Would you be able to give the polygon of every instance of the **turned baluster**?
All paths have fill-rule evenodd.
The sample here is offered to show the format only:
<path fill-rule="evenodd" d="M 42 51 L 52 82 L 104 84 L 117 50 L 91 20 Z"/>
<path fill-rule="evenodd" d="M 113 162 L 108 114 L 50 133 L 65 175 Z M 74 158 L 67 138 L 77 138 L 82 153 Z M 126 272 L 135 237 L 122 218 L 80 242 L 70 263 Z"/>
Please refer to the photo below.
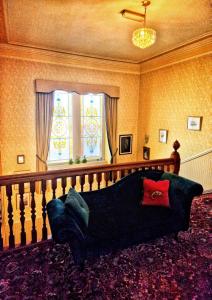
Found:
<path fill-rule="evenodd" d="M 104 175 L 105 185 L 107 188 L 108 184 L 108 183 L 110 179 L 110 172 L 105 172 Z"/>
<path fill-rule="evenodd" d="M 20 202 L 20 214 L 21 230 L 21 246 L 26 245 L 26 240 L 25 223 L 25 212 L 24 195 L 24 183 L 20 183 L 19 186 Z"/>
<path fill-rule="evenodd" d="M 46 194 L 45 196 L 46 192 L 46 180 L 42 180 L 41 188 L 42 190 L 42 216 L 43 220 L 42 235 L 42 240 L 46 240 L 47 239 L 47 235 L 46 218 Z"/>
<path fill-rule="evenodd" d="M 76 176 L 72 176 L 71 179 L 71 184 L 72 188 L 75 188 L 76 184 Z"/>
<path fill-rule="evenodd" d="M 1 229 L 2 225 L 2 218 L 0 214 L 0 251 L 4 250 L 3 249 L 3 241 Z M 1 203 L 1 199 L 0 201 Z"/>
<path fill-rule="evenodd" d="M 121 170 L 120 172 L 120 176 L 122 179 L 125 175 L 125 170 Z"/>
<path fill-rule="evenodd" d="M 62 187 L 63 193 L 64 196 L 66 192 L 65 193 L 66 186 L 67 184 L 66 177 L 63 177 L 61 180 Z"/>
<path fill-rule="evenodd" d="M 90 191 L 92 191 L 92 187 L 94 176 L 93 174 L 89 174 L 88 176 L 88 180 L 90 189 Z"/>
<path fill-rule="evenodd" d="M 8 200 L 8 209 L 7 207 L 8 215 L 8 221 L 10 233 L 9 234 L 9 248 L 13 248 L 15 246 L 15 242 L 13 230 L 13 214 L 12 197 L 12 187 L 11 185 L 7 185 L 6 188 L 6 192 Z"/>
<path fill-rule="evenodd" d="M 55 199 L 56 197 L 57 182 L 57 179 L 53 178 L 55 179 L 52 179 L 51 183 L 53 196 L 52 199 Z"/>
<path fill-rule="evenodd" d="M 177 175 L 179 174 L 180 166 L 181 158 L 180 160 L 180 155 L 177 151 L 180 147 L 180 142 L 179 144 L 178 140 L 176 140 L 173 145 L 173 147 L 174 151 L 171 154 L 171 158 L 175 159 L 174 160 L 174 168 L 173 173 Z"/>
<path fill-rule="evenodd" d="M 81 193 L 82 192 L 83 192 L 85 181 L 85 175 L 81 175 L 80 178 Z"/>
<path fill-rule="evenodd" d="M 32 239 L 31 243 L 36 243 L 37 241 L 37 234 L 35 222 L 36 220 L 36 211 L 35 194 L 35 182 L 30 182 L 31 201 L 31 212 L 32 228 L 31 233 Z"/>
<path fill-rule="evenodd" d="M 113 179 L 113 183 L 115 183 L 117 179 L 117 171 L 112 171 L 113 176 L 112 174 Z"/>
<path fill-rule="evenodd" d="M 100 186 L 102 178 L 102 173 L 97 173 L 96 176 L 97 183 L 98 185 L 98 189 L 100 189 Z"/>

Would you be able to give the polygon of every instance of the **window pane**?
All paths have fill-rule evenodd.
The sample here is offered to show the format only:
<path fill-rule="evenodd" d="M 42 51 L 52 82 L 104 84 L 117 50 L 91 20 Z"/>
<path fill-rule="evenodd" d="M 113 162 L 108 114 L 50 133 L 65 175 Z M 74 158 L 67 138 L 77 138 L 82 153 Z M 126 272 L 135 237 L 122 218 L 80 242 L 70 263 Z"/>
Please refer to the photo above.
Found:
<path fill-rule="evenodd" d="M 73 149 L 72 122 L 72 95 L 62 91 L 56 91 L 54 94 L 54 102 L 53 119 L 51 136 L 50 141 L 50 148 L 48 157 L 48 161 L 67 160 L 73 156 Z"/>
<path fill-rule="evenodd" d="M 82 156 L 84 155 L 89 158 L 95 157 L 100 158 L 102 157 L 102 138 L 94 137 L 90 138 L 81 138 L 81 149 L 83 150 L 82 155 Z"/>
<path fill-rule="evenodd" d="M 94 137 L 96 136 L 101 137 L 102 135 L 102 119 L 99 117 L 81 117 L 81 137 Z"/>
<path fill-rule="evenodd" d="M 81 116 L 94 116 L 92 117 L 102 116 L 102 95 L 96 95 L 90 94 L 81 97 Z"/>
<path fill-rule="evenodd" d="M 81 155 L 84 155 L 89 158 L 95 157 L 100 158 L 102 157 L 102 137 L 103 127 L 102 129 L 103 124 L 102 103 L 102 95 L 95 95 L 89 94 L 81 97 Z"/>
<path fill-rule="evenodd" d="M 51 139 L 50 142 L 50 148 L 48 160 L 51 161 L 65 160 L 69 160 L 70 154 L 70 149 L 69 145 L 70 143 L 70 139 Z"/>
<path fill-rule="evenodd" d="M 73 95 L 66 93 L 68 92 L 60 91 L 55 91 L 54 96 L 54 116 L 72 116 L 72 112 L 71 97 Z"/>

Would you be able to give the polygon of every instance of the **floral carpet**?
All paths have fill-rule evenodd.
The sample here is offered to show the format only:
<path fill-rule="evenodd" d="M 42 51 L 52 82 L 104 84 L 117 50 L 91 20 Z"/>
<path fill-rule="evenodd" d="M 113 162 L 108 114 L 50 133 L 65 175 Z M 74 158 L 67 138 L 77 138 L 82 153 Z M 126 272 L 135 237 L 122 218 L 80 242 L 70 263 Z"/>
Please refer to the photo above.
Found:
<path fill-rule="evenodd" d="M 179 233 L 179 243 L 169 236 L 135 246 L 96 258 L 86 261 L 84 272 L 80 272 L 79 268 L 74 265 L 68 245 L 54 245 L 52 241 L 43 242 L 39 244 L 28 246 L 0 254 L 0 299 L 14 300 L 64 299 L 76 300 L 80 299 L 93 300 L 140 300 L 164 300 L 168 299 L 179 300 L 183 299 L 187 300 L 212 299 L 212 294 L 210 288 L 210 277 L 212 269 L 210 265 L 211 258 L 209 238 L 210 205 L 212 201 L 212 195 L 205 195 L 193 200 L 191 216 L 191 227 L 189 231 Z"/>

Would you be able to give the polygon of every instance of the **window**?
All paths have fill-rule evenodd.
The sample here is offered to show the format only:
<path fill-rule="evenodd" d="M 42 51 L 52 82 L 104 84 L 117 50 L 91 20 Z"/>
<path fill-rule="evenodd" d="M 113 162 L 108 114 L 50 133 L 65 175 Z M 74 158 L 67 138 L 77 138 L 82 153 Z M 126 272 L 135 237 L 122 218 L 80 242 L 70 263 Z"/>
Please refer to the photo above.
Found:
<path fill-rule="evenodd" d="M 105 132 L 104 109 L 104 94 L 96 94 L 80 95 L 63 91 L 54 91 L 54 106 L 52 130 L 50 140 L 50 147 L 48 157 L 48 163 L 63 163 L 68 162 L 71 160 L 75 161 L 78 158 L 82 158 L 85 156 L 88 161 L 102 160 L 104 157 L 104 146 Z"/>

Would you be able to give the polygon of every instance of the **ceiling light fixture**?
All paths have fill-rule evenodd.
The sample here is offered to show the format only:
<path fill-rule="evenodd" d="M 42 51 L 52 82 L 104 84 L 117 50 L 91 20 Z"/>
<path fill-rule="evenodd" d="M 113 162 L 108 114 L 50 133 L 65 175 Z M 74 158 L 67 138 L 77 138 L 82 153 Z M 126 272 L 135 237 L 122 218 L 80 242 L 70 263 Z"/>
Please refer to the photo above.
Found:
<path fill-rule="evenodd" d="M 139 28 L 133 32 L 132 41 L 134 45 L 138 47 L 143 49 L 149 47 L 155 43 L 156 39 L 156 32 L 154 29 L 148 28 L 146 26 L 146 14 L 147 6 L 148 6 L 152 3 L 149 1 L 142 1 L 142 7 L 143 5 L 145 9 L 144 16 L 144 27 L 140 28 Z"/>
<path fill-rule="evenodd" d="M 133 32 L 132 41 L 134 45 L 138 47 L 143 49 L 149 47 L 155 43 L 156 39 L 156 31 L 150 28 L 147 28 L 146 25 L 146 15 L 147 5 L 148 7 L 151 3 L 152 2 L 145 0 L 147 1 L 142 1 L 142 5 L 145 9 L 145 10 L 144 14 L 139 13 L 129 10 L 125 9 L 120 12 L 122 15 L 124 17 L 135 21 L 144 22 L 144 26 L 141 28 L 139 28 Z"/>

